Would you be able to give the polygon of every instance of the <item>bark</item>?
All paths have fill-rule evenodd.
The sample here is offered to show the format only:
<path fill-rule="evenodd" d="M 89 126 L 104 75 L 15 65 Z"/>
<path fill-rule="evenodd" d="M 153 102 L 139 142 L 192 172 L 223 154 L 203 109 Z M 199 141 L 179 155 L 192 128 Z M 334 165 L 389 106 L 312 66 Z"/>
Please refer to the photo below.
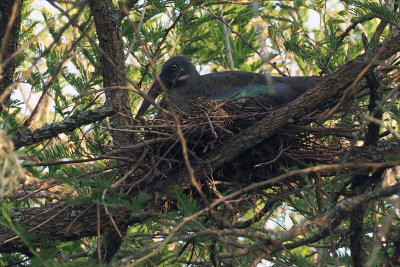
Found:
<path fill-rule="evenodd" d="M 87 124 L 102 120 L 107 117 L 115 114 L 115 110 L 110 107 L 106 106 L 102 106 L 102 107 L 84 112 L 77 110 L 69 117 L 60 122 L 49 124 L 51 125 L 45 123 L 42 127 L 34 131 L 24 128 L 19 129 L 13 136 L 12 140 L 16 149 L 26 146 L 39 143 L 40 142 L 56 136 L 62 133 L 66 133 L 72 131 L 81 126 L 87 125 Z"/>
<path fill-rule="evenodd" d="M 238 156 L 245 151 L 262 142 L 273 133 L 287 124 L 289 119 L 298 118 L 317 109 L 320 104 L 334 97 L 366 67 L 370 61 L 370 55 L 362 55 L 346 64 L 336 73 L 316 88 L 311 89 L 297 99 L 285 106 L 274 111 L 263 119 L 235 136 L 222 147 L 206 155 L 203 160 L 207 161 L 206 165 L 201 161 L 193 162 L 197 179 L 204 177 Z M 25 209 L 13 214 L 12 220 L 20 222 L 24 227 L 32 228 L 42 222 L 46 222 L 43 226 L 35 230 L 35 242 L 40 242 L 47 239 L 64 241 L 78 239 L 82 237 L 96 235 L 96 208 L 90 208 L 84 216 L 76 217 L 89 205 L 83 205 L 72 207 L 68 207 L 64 210 L 50 205 L 42 208 Z M 176 184 L 187 184 L 187 170 L 181 170 L 178 174 L 161 180 L 154 179 L 146 185 L 152 192 L 168 193 Z M 397 36 L 380 49 L 379 60 L 384 60 L 400 50 L 399 36 Z M 5 243 L 3 242 L 13 236 L 8 229 L 0 228 L 0 252 L 4 252 L 10 242 L 14 246 L 6 251 L 12 252 L 12 248 L 17 249 L 21 242 L 15 244 L 14 240 Z M 124 226 L 127 222 L 129 213 L 120 208 L 118 212 L 113 210 L 113 218 L 118 227 Z M 91 1 L 92 10 L 93 14 L 97 14 L 94 10 L 98 8 L 97 12 L 107 14 L 106 7 L 100 9 L 97 5 L 101 5 L 109 1 Z M 102 231 L 113 231 L 113 227 L 109 225 L 110 221 L 108 217 L 102 217 L 101 223 Z M 121 105 L 125 102 L 120 100 L 112 94 L 124 93 L 115 91 L 107 96 L 107 101 L 117 101 L 111 103 Z M 73 223 L 74 229 L 73 236 L 69 230 L 67 237 L 64 230 L 75 220 L 82 224 Z M 112 67 L 106 65 L 107 56 L 103 56 L 103 68 L 107 69 Z M 115 78 L 121 82 L 126 80 L 118 75 L 117 70 Z M 112 77 L 105 73 L 104 83 L 108 79 L 109 83 Z M 357 201 L 357 206 L 370 199 L 370 198 Z M 337 213 L 331 213 L 329 219 L 334 218 Z M 111 25 L 108 29 L 111 35 L 116 34 L 111 32 Z M 25 218 L 25 214 L 33 213 Z M 97 28 L 101 24 L 96 23 Z M 110 17 L 105 19 L 111 21 Z M 52 218 L 47 223 L 46 220 Z M 99 31 L 99 40 L 101 35 Z"/>
<path fill-rule="evenodd" d="M 126 86 L 127 81 L 125 71 L 124 49 L 122 40 L 120 12 L 116 10 L 111 0 L 92 0 L 88 2 L 94 19 L 99 42 L 99 45 L 102 50 L 101 61 L 103 80 L 103 87 L 118 86 Z M 129 95 L 127 90 L 114 90 L 106 92 L 106 105 L 115 109 L 117 114 L 110 119 L 112 128 L 118 128 L 122 126 L 132 125 L 131 116 L 131 112 Z M 115 143 L 122 145 L 129 144 L 130 140 L 128 134 L 118 131 L 113 131 L 112 135 Z"/>
<path fill-rule="evenodd" d="M 346 217 L 346 215 L 364 203 L 369 201 L 398 193 L 400 189 L 400 184 L 379 189 L 361 194 L 354 197 L 346 198 L 342 200 L 332 207 L 321 214 L 292 227 L 290 230 L 282 233 L 267 233 L 265 240 L 256 243 L 252 246 L 244 249 L 238 250 L 233 253 L 221 253 L 217 256 L 220 258 L 225 258 L 228 254 L 230 257 L 237 256 L 247 255 L 250 253 L 265 252 L 268 256 L 285 248 L 290 249 L 300 245 L 295 242 L 287 242 L 289 241 L 293 241 L 297 236 L 309 233 L 318 227 L 330 224 L 330 222 L 335 229 L 340 224 L 340 220 Z M 319 240 L 320 234 L 316 234 L 311 240 L 307 239 L 298 241 L 302 244 L 308 244 Z M 319 233 L 328 235 L 328 230 L 327 227 Z"/>
<path fill-rule="evenodd" d="M 365 261 L 365 251 L 363 250 L 364 244 L 364 234 L 363 230 L 364 226 L 364 219 L 365 205 L 359 205 L 361 206 L 350 213 L 350 232 L 349 234 L 351 255 L 354 267 L 362 267 Z M 382 89 L 379 85 L 379 81 L 373 71 L 365 76 L 370 90 L 370 96 L 368 108 L 371 116 L 379 120 L 382 120 L 382 111 L 377 106 L 376 102 L 381 100 L 382 96 Z M 362 192 L 367 190 L 378 181 L 384 170 L 380 170 L 370 177 L 367 175 L 356 175 L 353 179 L 351 190 L 353 193 Z M 365 136 L 365 141 L 364 146 L 367 147 L 375 146 L 379 139 L 380 124 L 370 123 L 368 126 L 367 132 Z"/>
<path fill-rule="evenodd" d="M 121 18 L 120 11 L 114 7 L 113 1 L 109 0 L 90 0 L 89 4 L 95 23 L 99 41 L 99 45 L 102 50 L 101 62 L 103 78 L 103 87 L 118 86 L 126 86 L 127 81 L 125 71 L 124 48 L 122 40 L 121 27 Z M 110 118 L 112 128 L 118 128 L 132 124 L 132 112 L 131 112 L 129 95 L 127 90 L 116 90 L 114 91 L 106 91 L 106 105 L 115 109 L 117 113 Z M 105 235 L 102 250 L 102 258 L 106 263 L 110 262 L 112 258 L 119 248 L 122 241 L 115 230 Z M 130 143 L 129 133 L 120 131 L 111 131 L 115 144 L 126 145 Z M 94 253 L 93 257 L 98 257 Z"/>
<path fill-rule="evenodd" d="M 318 109 L 320 105 L 334 98 L 352 82 L 366 68 L 366 72 L 376 66 L 378 61 L 383 61 L 400 51 L 400 35 L 395 35 L 393 38 L 369 52 L 359 56 L 343 65 L 338 71 L 314 88 L 310 89 L 293 101 L 279 109 L 273 111 L 263 119 L 234 136 L 220 148 L 210 152 L 199 160 L 194 160 L 192 164 L 194 168 L 194 174 L 197 179 L 202 179 L 227 163 L 231 161 L 247 150 L 261 143 L 279 129 L 285 126 L 290 120 L 300 118 L 305 115 Z M 188 170 L 184 169 L 176 174 L 153 185 L 158 191 L 168 193 L 168 189 L 188 179 Z M 375 53 L 375 62 L 370 63 Z"/>
<path fill-rule="evenodd" d="M 52 204 L 44 207 L 34 208 L 12 209 L 10 218 L 15 224 L 17 223 L 31 233 L 33 237 L 31 243 L 38 246 L 45 241 L 64 241 L 77 240 L 85 236 L 96 236 L 96 226 L 97 222 L 96 217 L 96 205 L 92 204 L 82 204 L 73 206 L 63 203 Z M 6 253 L 19 252 L 29 254 L 29 249 L 16 234 L 2 225 L 0 227 L 0 253 Z M 114 208 L 107 208 L 113 219 L 121 224 L 128 223 L 130 214 L 130 208 L 125 206 Z M 101 232 L 112 231 L 114 227 L 108 215 L 101 208 Z"/>
<path fill-rule="evenodd" d="M 0 65 L 0 96 L 4 94 L 6 95 L 4 103 L 0 103 L 0 113 L 3 109 L 3 105 L 5 105 L 10 97 L 11 93 L 11 90 L 6 90 L 8 86 L 12 84 L 15 67 L 15 57 L 11 59 L 11 55 L 16 52 L 19 39 L 19 33 L 21 22 L 21 18 L 22 0 L 2 0 L 0 3 L 0 25 L 2 25 L 0 28 L 0 38 L 1 42 L 0 47 L 0 64 L 5 64 L 2 66 Z"/>
<path fill-rule="evenodd" d="M 377 106 L 376 102 L 380 102 L 382 97 L 382 89 L 379 84 L 379 82 L 376 76 L 372 70 L 366 77 L 367 83 L 370 89 L 370 96 L 368 108 L 370 115 L 376 119 L 381 120 L 382 118 L 382 111 Z M 365 145 L 367 146 L 376 145 L 379 139 L 380 125 L 375 123 L 369 123 L 367 131 L 365 138 Z"/>

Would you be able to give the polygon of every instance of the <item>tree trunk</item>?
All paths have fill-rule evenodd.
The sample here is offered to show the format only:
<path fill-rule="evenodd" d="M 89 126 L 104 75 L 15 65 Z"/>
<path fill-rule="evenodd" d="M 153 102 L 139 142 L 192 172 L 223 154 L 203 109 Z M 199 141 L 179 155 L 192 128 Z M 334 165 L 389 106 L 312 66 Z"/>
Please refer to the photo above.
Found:
<path fill-rule="evenodd" d="M 0 3 L 0 26 L 0 41 L 1 39 L 0 49 L 0 112 L 2 111 L 10 97 L 13 87 L 9 88 L 13 82 L 13 77 L 15 69 L 15 57 L 11 57 L 14 52 L 16 52 L 19 38 L 19 34 L 21 22 L 21 18 L 22 0 L 2 0 Z M 5 64 L 2 67 L 1 64 Z"/>

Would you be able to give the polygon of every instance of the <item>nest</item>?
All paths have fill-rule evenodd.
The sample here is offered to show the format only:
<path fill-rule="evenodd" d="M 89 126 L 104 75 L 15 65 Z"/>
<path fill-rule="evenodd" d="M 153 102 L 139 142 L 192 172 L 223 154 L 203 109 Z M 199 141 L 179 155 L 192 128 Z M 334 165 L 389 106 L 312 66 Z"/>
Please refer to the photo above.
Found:
<path fill-rule="evenodd" d="M 269 179 L 283 173 L 289 169 L 308 166 L 312 164 L 331 161 L 337 155 L 342 153 L 340 136 L 349 135 L 347 130 L 317 127 L 305 126 L 309 122 L 299 121 L 287 126 L 255 147 L 249 149 L 221 168 L 213 172 L 212 177 L 208 177 L 208 180 L 218 181 L 224 191 L 242 187 L 253 182 Z M 187 144 L 189 159 L 202 162 L 202 157 L 211 151 L 217 150 L 230 138 L 263 118 L 271 112 L 271 108 L 263 107 L 253 100 L 247 100 L 242 102 L 234 101 L 197 103 L 189 109 L 176 113 L 179 119 L 182 132 Z M 131 187 L 146 180 L 148 184 L 155 179 L 166 179 L 186 167 L 183 159 L 181 143 L 177 135 L 177 126 L 170 116 L 162 116 L 160 114 L 145 121 L 144 125 L 134 126 L 136 144 L 133 157 L 140 160 L 143 166 L 130 183 Z"/>

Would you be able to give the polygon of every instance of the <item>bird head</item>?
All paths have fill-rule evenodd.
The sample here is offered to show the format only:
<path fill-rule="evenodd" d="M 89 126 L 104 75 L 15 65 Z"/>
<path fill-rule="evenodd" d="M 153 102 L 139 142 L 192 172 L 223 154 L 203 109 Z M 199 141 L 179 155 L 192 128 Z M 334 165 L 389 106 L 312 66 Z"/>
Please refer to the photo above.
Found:
<path fill-rule="evenodd" d="M 161 81 L 165 87 L 168 94 L 169 93 L 176 88 L 183 86 L 191 80 L 196 79 L 197 76 L 200 76 L 195 67 L 190 61 L 190 60 L 183 56 L 174 56 L 168 60 L 163 64 L 161 72 L 159 75 Z M 148 95 L 155 100 L 163 91 L 159 82 L 156 80 L 151 87 L 149 91 Z M 150 105 L 150 101 L 144 100 L 142 104 L 137 113 L 136 118 L 137 118 L 143 115 Z"/>

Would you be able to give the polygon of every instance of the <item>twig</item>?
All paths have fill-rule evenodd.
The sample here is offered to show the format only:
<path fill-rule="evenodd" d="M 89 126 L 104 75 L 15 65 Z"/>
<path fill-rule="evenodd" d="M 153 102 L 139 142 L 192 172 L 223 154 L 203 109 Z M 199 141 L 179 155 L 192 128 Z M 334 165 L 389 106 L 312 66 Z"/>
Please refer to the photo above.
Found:
<path fill-rule="evenodd" d="M 254 166 L 254 168 L 256 168 L 264 166 L 269 165 L 275 162 L 280 158 L 283 153 L 289 149 L 290 149 L 290 147 L 286 147 L 286 148 L 280 150 L 279 153 L 274 159 L 267 162 L 261 163 Z"/>
<path fill-rule="evenodd" d="M 63 160 L 57 161 L 51 161 L 39 163 L 28 163 L 20 164 L 24 167 L 28 167 L 47 166 L 65 165 L 79 163 L 89 162 L 107 159 L 107 157 L 105 157 L 99 156 L 101 157 L 93 158 L 83 159 L 64 161 Z"/>
<path fill-rule="evenodd" d="M 220 23 L 221 23 L 224 36 L 228 59 L 230 70 L 234 70 L 234 64 L 231 47 L 230 44 L 230 39 L 227 30 L 227 26 L 221 20 Z M 220 7 L 221 13 L 221 18 L 223 14 L 222 4 Z"/>
<path fill-rule="evenodd" d="M 112 216 L 108 210 L 107 206 L 105 203 L 103 205 L 104 211 L 105 209 L 106 214 L 110 220 L 115 230 L 121 239 L 122 240 L 124 240 L 124 236 L 121 233 Z M 105 196 L 107 189 L 104 189 L 102 195 L 101 199 L 104 203 Z"/>
<path fill-rule="evenodd" d="M 74 52 L 75 49 L 79 42 L 83 39 L 83 35 L 81 35 L 71 46 L 69 50 L 64 53 L 65 55 L 64 59 L 59 63 L 57 69 L 49 76 L 51 77 L 50 81 L 45 84 L 42 90 L 41 96 L 40 97 L 36 105 L 29 118 L 25 121 L 24 126 L 29 128 L 36 119 L 39 113 L 38 113 L 40 108 L 41 110 L 42 105 L 44 102 L 51 87 L 57 79 L 58 75 L 66 64 L 70 61 L 70 59 L 78 53 L 79 52 Z M 84 27 L 85 28 L 87 24 L 89 24 L 90 20 L 89 19 Z M 79 11 L 78 14 L 76 15 L 79 15 Z M 91 25 L 90 23 L 89 28 Z"/>
<path fill-rule="evenodd" d="M 207 5 L 224 4 L 244 5 L 251 5 L 252 3 L 252 1 L 239 1 L 221 0 L 217 0 L 214 2 L 204 3 Z M 262 2 L 266 2 L 277 1 L 275 0 L 257 0 L 255 1 Z M 289 2 L 294 0 L 279 0 L 282 1 L 287 1 Z"/>
<path fill-rule="evenodd" d="M 371 123 L 379 124 L 382 127 L 387 129 L 396 139 L 400 141 L 400 134 L 394 129 L 390 126 L 386 124 L 381 120 L 375 118 L 371 116 L 366 116 L 362 114 L 360 116 L 368 122 Z"/>
<path fill-rule="evenodd" d="M 151 66 L 153 69 L 154 70 L 153 66 L 151 64 L 156 58 L 158 54 L 161 49 L 162 44 L 166 41 L 167 37 L 168 36 L 170 31 L 175 27 L 178 22 L 186 12 L 194 3 L 196 1 L 192 0 L 191 1 L 180 13 L 170 27 L 167 28 L 163 37 L 160 42 L 159 42 L 155 51 L 154 52 L 153 57 L 147 58 L 149 59 L 149 63 L 145 66 L 145 70 L 140 81 L 139 80 L 138 86 L 140 87 L 142 82 L 143 82 L 144 77 L 147 75 L 149 66 Z"/>
<path fill-rule="evenodd" d="M 139 159 L 135 162 L 135 163 L 127 173 L 125 173 L 123 177 L 113 184 L 112 183 L 111 188 L 117 189 L 118 188 L 119 188 L 122 183 L 128 178 L 132 175 L 137 168 L 142 162 L 145 158 L 148 152 L 148 149 L 146 148 Z"/>
<path fill-rule="evenodd" d="M 76 22 L 71 20 L 72 19 L 68 12 L 63 9 L 54 2 L 54 0 L 49 0 L 50 5 L 51 4 L 57 9 L 65 16 L 68 18 L 71 25 L 75 27 L 91 42 L 107 61 L 114 69 L 118 74 L 124 75 L 125 79 L 130 83 L 138 90 L 140 90 L 136 83 L 132 81 L 129 77 L 127 77 L 125 72 L 120 70 L 115 64 L 113 60 L 111 58 L 99 45 L 96 40 L 89 35 L 85 29 L 83 29 L 81 25 L 76 24 Z"/>
<path fill-rule="evenodd" d="M 221 253 L 217 256 L 220 258 L 233 257 L 237 257 L 258 251 L 269 251 L 269 254 L 282 249 L 280 245 L 282 246 L 284 242 L 291 240 L 298 235 L 310 231 L 316 227 L 332 222 L 337 217 L 345 216 L 349 211 L 353 210 L 362 204 L 371 200 L 389 196 L 398 193 L 400 190 L 400 184 L 395 185 L 381 189 L 382 188 L 353 197 L 344 199 L 328 210 L 311 220 L 308 220 L 298 225 L 292 227 L 292 229 L 281 234 L 274 233 L 268 236 L 264 241 L 256 243 L 256 244 L 250 247 L 230 253 Z M 285 244 L 284 247 L 291 244 Z"/>
<path fill-rule="evenodd" d="M 261 59 L 263 59 L 263 55 L 252 45 L 248 42 L 244 36 L 233 29 L 223 18 L 218 16 L 214 14 L 210 8 L 207 8 L 203 7 L 203 9 L 210 13 L 214 18 L 220 21 L 228 27 L 232 33 L 236 34 L 243 42 L 243 43 L 251 49 L 260 56 Z M 286 76 L 283 72 L 276 67 L 276 65 L 272 64 L 268 61 L 268 62 L 280 75 L 285 76 Z"/>
<path fill-rule="evenodd" d="M 325 120 L 332 116 L 343 104 L 345 100 L 345 98 L 350 91 L 354 91 L 353 92 L 355 96 L 354 88 L 364 76 L 367 72 L 369 72 L 372 67 L 376 64 L 381 53 L 385 52 L 384 49 L 385 49 L 385 45 L 384 45 L 379 48 L 379 49 L 375 54 L 374 56 L 358 75 L 356 77 L 352 83 L 343 93 L 342 97 L 335 107 L 325 114 L 323 118 Z M 397 32 L 393 31 L 387 38 L 386 40 L 386 44 L 391 40 L 391 39 L 396 38 L 395 33 Z M 400 22 L 399 22 L 397 26 L 400 26 Z M 365 52 L 368 53 L 368 51 Z"/>
<path fill-rule="evenodd" d="M 207 113 L 205 111 L 204 113 L 205 115 L 209 124 L 211 131 L 213 134 L 216 140 L 217 138 L 218 140 L 218 134 L 216 133 L 212 123 Z"/>
<path fill-rule="evenodd" d="M 340 164 L 333 164 L 331 165 L 321 165 L 308 168 L 301 170 L 290 171 L 287 173 L 268 180 L 252 184 L 246 187 L 218 199 L 213 202 L 207 207 L 190 216 L 183 218 L 181 222 L 174 228 L 171 230 L 169 235 L 161 242 L 159 246 L 146 256 L 137 260 L 133 265 L 136 265 L 146 260 L 159 252 L 160 249 L 171 241 L 172 237 L 187 223 L 210 211 L 211 209 L 216 207 L 223 202 L 260 187 L 278 182 L 288 177 L 313 172 L 318 172 L 330 169 L 336 169 L 343 166 Z M 355 208 L 361 203 L 377 198 L 392 195 L 400 191 L 400 184 L 396 184 L 396 185 L 382 189 L 380 189 L 351 198 L 342 200 L 338 205 L 328 210 L 314 219 L 306 222 L 272 239 L 283 242 L 291 239 L 298 234 L 302 233 L 307 230 L 316 226 L 325 224 L 339 212 L 345 210 L 349 211 Z M 364 164 L 360 163 L 349 164 L 349 163 L 344 164 L 346 167 L 357 168 L 367 167 L 376 169 L 384 167 L 397 166 L 399 162 L 388 162 L 384 163 L 368 163 Z M 272 236 L 266 240 L 266 244 L 262 243 L 254 246 L 257 249 L 261 244 L 261 249 L 265 250 L 267 244 L 273 245 L 276 249 L 276 242 L 271 243 Z M 234 253 L 235 256 L 241 256 L 249 253 L 255 248 L 251 247 Z M 218 255 L 222 259 L 226 254 L 222 253 Z M 228 257 L 232 257 L 230 253 Z"/>
<path fill-rule="evenodd" d="M 385 237 L 390 231 L 390 229 L 394 226 L 392 225 L 394 218 L 398 216 L 397 215 L 394 211 L 394 210 L 398 210 L 400 206 L 400 202 L 399 199 L 396 199 L 394 205 L 392 203 L 393 207 L 393 208 L 388 215 L 386 215 L 385 221 L 383 225 L 379 230 L 379 234 L 378 232 L 377 235 L 373 240 L 374 240 L 371 247 L 370 245 L 370 251 L 369 256 L 364 266 L 367 267 L 375 266 L 373 265 L 376 263 L 376 259 L 378 251 L 378 247 L 381 241 L 381 238 Z"/>
<path fill-rule="evenodd" d="M 19 8 L 21 4 L 22 4 L 20 0 L 16 0 L 18 1 L 14 1 L 11 12 L 11 15 L 8 22 L 6 26 L 6 29 L 1 41 L 0 48 L 0 62 L 2 63 L 0 66 L 0 77 L 4 76 L 3 75 L 3 57 L 5 53 L 6 47 L 7 49 L 6 44 L 9 40 L 9 35 L 13 26 L 13 25 L 16 21 L 18 15 L 17 14 Z M 4 14 L 1 15 L 4 16 Z"/>
<path fill-rule="evenodd" d="M 138 27 L 138 31 L 140 32 L 143 24 L 144 16 L 146 11 L 147 5 L 147 0 L 143 0 L 143 9 L 141 13 Z M 137 40 L 137 36 L 135 34 L 128 49 L 125 55 L 125 60 L 127 59 L 129 55 L 132 51 Z"/>
<path fill-rule="evenodd" d="M 182 145 L 182 151 L 184 159 L 185 164 L 189 172 L 189 176 L 191 181 L 193 185 L 206 203 L 209 203 L 206 197 L 202 191 L 200 186 L 196 180 L 193 168 L 191 166 L 188 155 L 187 148 L 186 140 L 183 135 L 179 119 L 175 113 L 171 104 L 168 97 L 167 89 L 160 78 L 156 70 L 156 66 L 152 60 L 146 45 L 140 37 L 139 33 L 135 24 L 128 17 L 128 21 L 130 22 L 133 29 L 137 37 L 143 48 L 144 52 L 148 58 L 151 66 L 155 72 L 155 76 L 164 94 L 164 100 L 168 107 L 176 126 L 176 133 Z M 193 4 L 195 0 L 191 0 L 189 4 L 181 13 L 185 11 Z"/>
<path fill-rule="evenodd" d="M 101 246 L 101 228 L 100 211 L 100 204 L 96 204 L 97 224 L 97 250 L 96 248 L 97 254 L 97 263 L 100 264 L 102 263 Z"/>
<path fill-rule="evenodd" d="M 54 37 L 54 39 L 41 55 L 36 57 L 32 60 L 32 65 L 36 66 L 40 59 L 49 53 L 50 53 L 51 49 L 58 43 L 61 38 L 63 33 L 68 29 L 68 27 L 74 23 L 80 15 L 80 14 L 83 10 L 85 6 L 83 6 L 71 19 L 70 17 L 70 21 L 66 24 L 58 31 L 58 35 Z M 14 88 L 17 85 L 27 78 L 32 72 L 34 68 L 30 68 L 26 71 L 17 79 L 6 88 L 4 90 L 0 96 L 0 105 L 2 106 L 4 105 L 4 101 L 8 95 Z"/>

